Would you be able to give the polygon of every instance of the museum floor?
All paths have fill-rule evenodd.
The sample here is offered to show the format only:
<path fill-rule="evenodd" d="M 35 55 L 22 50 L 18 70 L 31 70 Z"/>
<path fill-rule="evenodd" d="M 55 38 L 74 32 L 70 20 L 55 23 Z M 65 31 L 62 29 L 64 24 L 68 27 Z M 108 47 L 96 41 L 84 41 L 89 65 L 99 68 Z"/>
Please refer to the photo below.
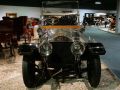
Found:
<path fill-rule="evenodd" d="M 10 59 L 5 59 L 7 60 L 1 59 L 0 60 L 0 90 L 64 90 L 68 90 L 69 87 L 69 90 L 92 90 L 90 89 L 95 90 L 120 90 L 120 82 L 110 71 L 102 62 L 102 72 L 100 86 L 99 84 L 98 88 L 94 89 L 91 88 L 88 83 L 87 80 L 83 79 L 78 79 L 80 80 L 76 79 L 68 80 L 63 84 L 64 83 L 60 83 L 60 89 L 59 88 L 53 79 L 50 80 L 41 87 L 29 89 L 25 87 L 22 79 L 22 67 L 21 69 L 22 63 L 22 56 L 21 56 L 16 53 L 15 61 L 10 61 Z"/>
<path fill-rule="evenodd" d="M 112 65 L 111 63 L 110 65 L 108 61 L 113 62 L 110 60 L 115 58 L 119 56 L 112 56 L 110 51 L 109 53 L 109 51 L 112 46 L 110 46 L 111 44 L 109 43 L 111 42 L 105 41 L 109 39 L 109 36 L 112 36 L 114 38 L 111 38 L 116 40 L 116 36 L 117 37 L 119 36 L 110 35 L 106 32 L 98 30 L 98 28 L 96 27 L 92 27 L 88 29 L 88 28 L 86 29 L 85 34 L 86 35 L 88 36 L 89 35 L 97 40 L 102 41 L 105 46 L 106 50 L 108 51 L 106 55 L 100 58 L 102 58 L 102 69 L 101 80 L 100 85 L 96 88 L 94 89 L 89 86 L 89 84 L 86 79 L 76 79 L 68 80 L 64 83 L 60 83 L 60 87 L 58 87 L 58 86 L 54 80 L 52 79 L 45 83 L 43 86 L 35 88 L 26 88 L 24 85 L 22 78 L 22 56 L 18 55 L 17 50 L 16 48 L 16 56 L 14 61 L 13 62 L 11 58 L 6 58 L 6 61 L 3 56 L 2 58 L 1 56 L 0 61 L 0 90 L 120 90 L 120 81 L 116 76 L 116 75 L 112 73 L 110 68 L 114 69 Z M 101 35 L 103 36 L 105 37 L 101 37 Z M 103 64 L 106 63 L 107 65 Z M 110 67 L 109 69 L 107 68 Z M 107 34 L 108 36 L 106 36 Z M 112 49 L 114 49 L 113 47 Z M 6 53 L 7 55 L 7 52 Z"/>

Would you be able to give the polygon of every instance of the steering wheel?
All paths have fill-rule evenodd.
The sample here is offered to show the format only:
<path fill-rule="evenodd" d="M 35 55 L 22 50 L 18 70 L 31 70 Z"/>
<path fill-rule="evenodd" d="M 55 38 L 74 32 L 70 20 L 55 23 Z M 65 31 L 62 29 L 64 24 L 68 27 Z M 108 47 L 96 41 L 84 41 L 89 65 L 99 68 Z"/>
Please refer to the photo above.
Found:
<path fill-rule="evenodd" d="M 44 21 L 48 24 L 46 25 L 56 25 L 58 23 L 59 19 L 56 17 L 49 17 L 51 18 L 48 18 Z"/>

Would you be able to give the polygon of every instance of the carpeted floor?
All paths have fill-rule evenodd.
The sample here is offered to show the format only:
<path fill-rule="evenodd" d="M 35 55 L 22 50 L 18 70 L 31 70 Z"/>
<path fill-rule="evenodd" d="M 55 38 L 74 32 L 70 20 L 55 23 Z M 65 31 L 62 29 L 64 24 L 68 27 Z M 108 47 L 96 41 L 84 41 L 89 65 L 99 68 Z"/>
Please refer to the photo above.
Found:
<path fill-rule="evenodd" d="M 104 43 L 103 44 L 106 50 L 106 54 L 103 56 L 101 56 L 102 59 L 104 63 L 108 64 L 107 65 L 115 74 L 120 80 L 120 35 L 118 35 L 107 32 L 100 30 L 100 28 L 96 27 L 86 27 L 86 31 L 84 33 L 88 38 L 89 36 L 94 39 L 98 42 Z"/>
<path fill-rule="evenodd" d="M 120 90 L 120 80 L 117 79 L 110 71 L 107 66 L 103 63 L 100 65 L 102 66 L 101 79 L 99 86 L 96 88 L 92 88 L 89 84 L 87 79 L 70 79 L 65 80 L 65 83 L 60 83 L 60 88 L 59 86 L 55 81 L 54 79 L 51 79 L 43 85 L 36 88 L 26 88 L 23 82 L 22 69 L 22 62 L 23 56 L 21 56 L 16 53 L 16 58 L 15 56 L 14 62 L 6 62 L 10 59 L 6 60 L 4 59 L 0 59 L 0 90 Z"/>

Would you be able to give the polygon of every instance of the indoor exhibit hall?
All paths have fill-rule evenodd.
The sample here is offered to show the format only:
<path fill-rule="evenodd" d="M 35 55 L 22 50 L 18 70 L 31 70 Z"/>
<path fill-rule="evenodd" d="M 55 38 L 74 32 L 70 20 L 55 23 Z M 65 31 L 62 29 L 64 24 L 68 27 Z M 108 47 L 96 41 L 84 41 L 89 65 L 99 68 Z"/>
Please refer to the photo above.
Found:
<path fill-rule="evenodd" d="M 119 57 L 120 49 L 119 50 L 120 41 L 119 43 L 120 37 L 120 1 L 118 0 L 112 1 L 114 0 L 39 0 L 41 1 L 36 0 L 16 1 L 8 0 L 2 1 L 0 3 L 0 90 L 69 90 L 120 90 L 120 64 Z"/>

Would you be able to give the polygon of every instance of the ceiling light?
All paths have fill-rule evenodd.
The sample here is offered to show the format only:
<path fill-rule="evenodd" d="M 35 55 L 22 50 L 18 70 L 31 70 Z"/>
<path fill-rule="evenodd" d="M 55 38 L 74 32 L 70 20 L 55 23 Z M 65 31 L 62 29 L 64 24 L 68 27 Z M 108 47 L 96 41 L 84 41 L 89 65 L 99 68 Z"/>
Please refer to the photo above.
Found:
<path fill-rule="evenodd" d="M 96 1 L 95 3 L 96 5 L 101 4 L 103 4 L 99 1 Z"/>

